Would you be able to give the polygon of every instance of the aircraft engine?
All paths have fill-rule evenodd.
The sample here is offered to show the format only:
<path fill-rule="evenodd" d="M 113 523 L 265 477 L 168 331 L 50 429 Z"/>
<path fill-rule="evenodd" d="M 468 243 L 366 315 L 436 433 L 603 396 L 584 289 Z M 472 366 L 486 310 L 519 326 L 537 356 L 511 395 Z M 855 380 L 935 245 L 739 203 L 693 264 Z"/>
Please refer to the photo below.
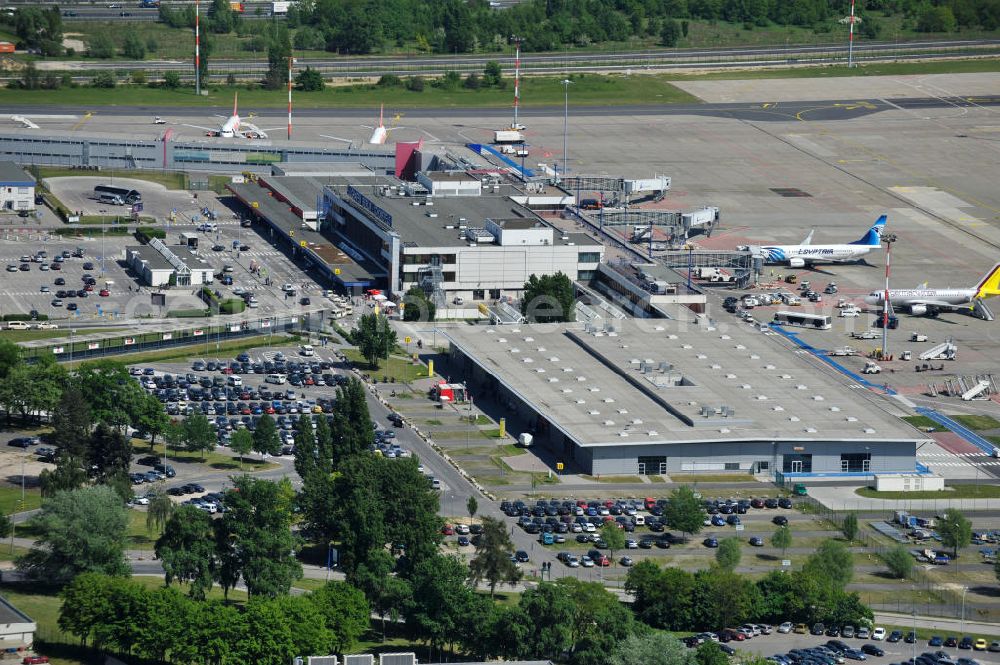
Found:
<path fill-rule="evenodd" d="M 909 307 L 911 315 L 920 316 L 926 314 L 929 308 L 926 305 L 916 304 Z"/>
<path fill-rule="evenodd" d="M 805 267 L 805 261 L 800 258 L 790 258 L 789 263 L 790 267 L 795 268 L 801 268 Z"/>

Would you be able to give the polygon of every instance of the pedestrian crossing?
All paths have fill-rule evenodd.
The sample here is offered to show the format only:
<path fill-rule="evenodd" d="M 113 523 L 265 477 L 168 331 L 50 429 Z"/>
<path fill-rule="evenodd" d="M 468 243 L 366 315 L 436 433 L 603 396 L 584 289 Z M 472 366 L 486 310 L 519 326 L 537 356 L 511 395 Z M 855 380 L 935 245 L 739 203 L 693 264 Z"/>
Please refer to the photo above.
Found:
<path fill-rule="evenodd" d="M 958 467 L 963 468 L 986 467 L 1000 467 L 1000 461 L 992 462 L 931 462 L 926 465 L 935 468 L 940 467 Z"/>
<path fill-rule="evenodd" d="M 977 451 L 976 452 L 954 453 L 947 452 L 935 453 L 918 453 L 918 457 L 925 458 L 939 458 L 962 457 L 975 457 L 984 456 L 985 452 Z"/>

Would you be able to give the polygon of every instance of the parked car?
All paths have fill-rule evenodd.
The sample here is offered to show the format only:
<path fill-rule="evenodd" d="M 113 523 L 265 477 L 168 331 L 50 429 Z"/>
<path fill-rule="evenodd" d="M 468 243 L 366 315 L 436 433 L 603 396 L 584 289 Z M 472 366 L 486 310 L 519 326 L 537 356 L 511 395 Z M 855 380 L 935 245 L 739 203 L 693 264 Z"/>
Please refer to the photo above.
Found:
<path fill-rule="evenodd" d="M 872 632 L 871 639 L 878 641 L 885 639 L 886 635 L 886 630 L 882 627 L 876 627 Z"/>
<path fill-rule="evenodd" d="M 777 631 L 778 633 L 787 634 L 792 632 L 794 625 L 790 622 L 783 622 L 778 626 Z"/>
<path fill-rule="evenodd" d="M 861 651 L 866 654 L 875 656 L 880 657 L 884 656 L 884 651 L 879 647 L 871 643 L 867 643 L 861 646 Z"/>
<path fill-rule="evenodd" d="M 892 643 L 896 643 L 903 639 L 903 635 L 902 631 L 898 630 L 893 630 L 886 639 L 886 641 Z"/>

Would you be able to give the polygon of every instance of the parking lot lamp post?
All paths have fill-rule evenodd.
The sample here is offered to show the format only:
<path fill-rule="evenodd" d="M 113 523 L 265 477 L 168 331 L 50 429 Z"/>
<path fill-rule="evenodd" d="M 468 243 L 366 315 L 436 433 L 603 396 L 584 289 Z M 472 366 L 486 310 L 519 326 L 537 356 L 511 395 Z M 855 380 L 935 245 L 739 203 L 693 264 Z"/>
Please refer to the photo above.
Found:
<path fill-rule="evenodd" d="M 964 634 L 965 607 L 966 594 L 968 590 L 968 586 L 962 586 L 962 598 L 961 619 L 960 632 Z M 23 472 L 22 474 L 22 482 L 23 480 Z"/>
<path fill-rule="evenodd" d="M 69 354 L 69 358 L 70 364 L 72 364 L 73 344 L 73 337 L 76 332 L 76 329 L 70 329 L 70 337 Z"/>
<path fill-rule="evenodd" d="M 102 232 L 101 239 L 102 237 L 101 264 L 101 273 L 103 277 L 105 270 L 105 245 L 106 219 L 106 209 L 100 209 L 102 224 Z"/>

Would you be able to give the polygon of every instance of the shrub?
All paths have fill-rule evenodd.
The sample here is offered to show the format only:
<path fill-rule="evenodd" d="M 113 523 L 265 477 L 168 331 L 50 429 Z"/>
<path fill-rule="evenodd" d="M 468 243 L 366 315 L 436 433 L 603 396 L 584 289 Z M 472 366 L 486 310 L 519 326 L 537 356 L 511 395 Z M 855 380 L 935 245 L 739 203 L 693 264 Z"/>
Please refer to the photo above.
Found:
<path fill-rule="evenodd" d="M 406 86 L 407 90 L 414 92 L 422 92 L 425 87 L 425 83 L 423 78 L 419 76 L 410 76 L 406 81 Z"/>
<path fill-rule="evenodd" d="M 383 74 L 376 84 L 380 87 L 398 87 L 402 85 L 402 79 L 398 76 L 394 74 Z"/>
<path fill-rule="evenodd" d="M 92 86 L 98 88 L 114 88 L 116 85 L 116 81 L 114 73 L 110 71 L 101 71 L 92 79 Z"/>

